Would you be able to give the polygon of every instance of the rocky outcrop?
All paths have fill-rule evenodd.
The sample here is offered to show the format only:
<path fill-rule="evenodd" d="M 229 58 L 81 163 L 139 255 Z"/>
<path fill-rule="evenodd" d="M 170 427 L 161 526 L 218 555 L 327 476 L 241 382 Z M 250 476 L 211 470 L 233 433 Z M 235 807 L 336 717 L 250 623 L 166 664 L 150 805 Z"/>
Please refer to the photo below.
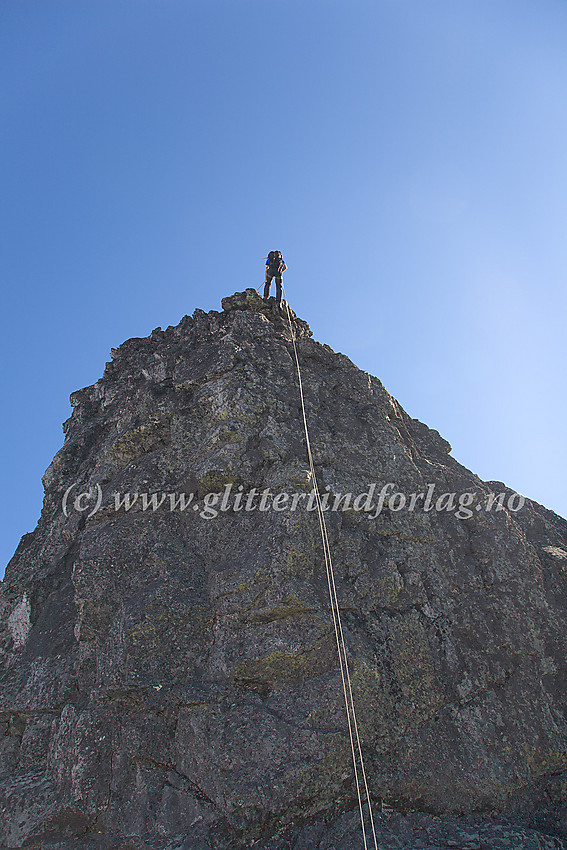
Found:
<path fill-rule="evenodd" d="M 5 847 L 184 850 L 257 846 L 265 850 L 363 847 L 317 518 L 308 502 L 313 481 L 308 467 L 289 325 L 284 313 L 249 290 L 223 300 L 223 312 L 197 310 L 175 327 L 121 344 L 98 383 L 72 394 L 73 415 L 64 425 L 65 443 L 44 476 L 45 501 L 37 529 L 24 537 L 8 567 L 0 599 L 1 670 L 0 831 Z M 567 637 L 567 522 L 497 483 L 485 483 L 452 459 L 447 441 L 405 413 L 377 379 L 355 368 L 348 358 L 313 340 L 307 324 L 291 314 L 300 358 L 317 478 L 330 507 L 326 515 L 363 746 L 380 841 L 384 847 L 562 847 L 567 834 L 567 734 L 565 686 Z"/>

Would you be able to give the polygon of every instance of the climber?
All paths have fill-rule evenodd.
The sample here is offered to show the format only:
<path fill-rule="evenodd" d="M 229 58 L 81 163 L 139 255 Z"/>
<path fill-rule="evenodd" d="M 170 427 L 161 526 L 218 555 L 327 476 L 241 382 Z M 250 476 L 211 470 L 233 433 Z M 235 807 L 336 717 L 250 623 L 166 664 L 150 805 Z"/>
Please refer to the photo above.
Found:
<path fill-rule="evenodd" d="M 276 282 L 276 304 L 280 307 L 282 299 L 282 275 L 287 267 L 280 251 L 270 251 L 266 260 L 265 279 L 264 296 L 264 300 L 268 300 L 270 292 L 271 282 L 274 277 Z"/>

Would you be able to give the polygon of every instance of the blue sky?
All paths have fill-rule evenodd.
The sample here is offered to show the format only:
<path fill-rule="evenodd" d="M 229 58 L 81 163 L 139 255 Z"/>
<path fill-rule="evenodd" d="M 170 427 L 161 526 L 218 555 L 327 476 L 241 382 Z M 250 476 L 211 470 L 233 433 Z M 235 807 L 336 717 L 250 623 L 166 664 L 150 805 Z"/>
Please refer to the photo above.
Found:
<path fill-rule="evenodd" d="M 500 480 L 566 517 L 567 508 L 565 419 L 567 212 L 567 4 L 560 0 L 101 0 L 5 0 L 0 7 L 1 174 L 2 374 L 2 570 L 22 534 L 35 528 L 42 502 L 41 476 L 62 443 L 61 423 L 70 415 L 69 393 L 100 378 L 112 346 L 177 322 L 196 308 L 219 309 L 221 297 L 263 281 L 263 257 L 274 247 L 285 253 L 288 300 L 321 339 L 379 378 L 408 411 L 450 440 L 456 458 L 483 478 Z"/>

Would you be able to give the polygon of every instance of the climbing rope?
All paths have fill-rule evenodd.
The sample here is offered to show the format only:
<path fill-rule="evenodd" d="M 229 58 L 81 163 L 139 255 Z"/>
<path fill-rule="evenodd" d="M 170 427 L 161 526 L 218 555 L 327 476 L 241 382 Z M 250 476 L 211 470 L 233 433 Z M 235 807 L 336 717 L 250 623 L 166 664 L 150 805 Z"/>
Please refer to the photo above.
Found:
<path fill-rule="evenodd" d="M 346 647 L 341 619 L 330 547 L 325 518 L 315 471 L 307 420 L 301 372 L 296 342 L 287 295 L 283 286 L 285 301 L 296 366 L 306 444 L 322 542 L 335 636 L 336 640 L 351 749 L 364 846 L 365 850 L 368 850 L 363 809 L 363 796 L 367 804 L 375 850 L 378 848 L 371 803 L 356 714 Z"/>

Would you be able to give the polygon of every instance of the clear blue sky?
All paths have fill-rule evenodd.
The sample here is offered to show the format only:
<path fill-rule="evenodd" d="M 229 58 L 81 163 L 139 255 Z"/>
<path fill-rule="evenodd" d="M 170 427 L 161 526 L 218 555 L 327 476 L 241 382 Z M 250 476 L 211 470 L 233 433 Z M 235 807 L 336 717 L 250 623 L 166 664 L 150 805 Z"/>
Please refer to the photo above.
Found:
<path fill-rule="evenodd" d="M 280 248 L 289 266 L 285 282 L 292 307 L 311 324 L 316 338 L 349 355 L 356 364 L 379 377 L 410 414 L 440 431 L 453 445 L 453 456 L 485 479 L 497 479 L 566 516 L 567 507 L 565 420 L 567 220 L 567 3 L 558 0 L 119 0 L 3 0 L 0 9 L 1 172 L 2 376 L 2 569 L 23 533 L 34 529 L 42 505 L 41 475 L 62 443 L 61 422 L 69 416 L 69 393 L 100 378 L 111 347 L 177 322 L 196 308 L 219 309 L 221 297 L 261 283 L 266 251 Z"/>

